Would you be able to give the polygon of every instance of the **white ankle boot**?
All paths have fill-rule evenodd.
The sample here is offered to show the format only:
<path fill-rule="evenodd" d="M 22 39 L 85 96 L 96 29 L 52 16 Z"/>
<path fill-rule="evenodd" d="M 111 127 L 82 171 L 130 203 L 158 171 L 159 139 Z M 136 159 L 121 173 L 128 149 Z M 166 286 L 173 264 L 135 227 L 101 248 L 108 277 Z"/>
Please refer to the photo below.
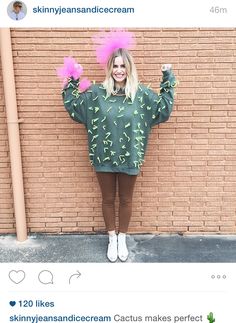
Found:
<path fill-rule="evenodd" d="M 108 259 L 112 262 L 115 262 L 117 259 L 117 235 L 115 234 L 110 235 L 109 233 L 109 242 L 107 251 L 107 255 Z"/>
<path fill-rule="evenodd" d="M 129 254 L 126 243 L 126 234 L 124 233 L 119 233 L 118 236 L 118 256 L 121 261 L 126 261 L 128 257 Z"/>

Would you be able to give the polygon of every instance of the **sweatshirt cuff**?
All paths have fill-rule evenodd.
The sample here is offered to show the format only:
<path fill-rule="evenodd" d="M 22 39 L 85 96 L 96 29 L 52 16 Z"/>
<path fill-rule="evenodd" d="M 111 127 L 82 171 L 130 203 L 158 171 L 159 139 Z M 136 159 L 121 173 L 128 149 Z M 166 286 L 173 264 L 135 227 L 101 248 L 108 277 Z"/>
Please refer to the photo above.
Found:
<path fill-rule="evenodd" d="M 163 72 L 163 79 L 161 83 L 161 89 L 175 87 L 177 86 L 177 82 L 174 74 L 171 69 L 170 70 L 164 71 Z"/>
<path fill-rule="evenodd" d="M 173 77 L 173 74 L 172 69 L 168 69 L 170 70 L 162 71 L 163 75 L 163 81 L 165 81 L 169 80 L 172 75 Z"/>
<path fill-rule="evenodd" d="M 78 88 L 79 84 L 79 79 L 75 80 L 72 76 L 72 78 L 70 77 L 71 78 L 67 78 L 64 84 L 63 90 L 64 88 L 64 90 L 71 87 L 76 88 Z"/>

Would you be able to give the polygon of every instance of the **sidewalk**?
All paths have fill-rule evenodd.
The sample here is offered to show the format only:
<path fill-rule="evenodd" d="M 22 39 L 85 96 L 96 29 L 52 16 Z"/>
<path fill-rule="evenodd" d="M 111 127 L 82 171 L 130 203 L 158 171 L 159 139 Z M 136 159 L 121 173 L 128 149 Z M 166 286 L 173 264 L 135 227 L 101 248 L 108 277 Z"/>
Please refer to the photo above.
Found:
<path fill-rule="evenodd" d="M 129 259 L 126 261 L 131 263 L 186 262 L 202 262 L 206 263 L 215 262 L 236 262 L 236 235 L 221 236 L 217 235 L 211 236 L 191 236 L 169 235 L 156 235 L 146 234 L 144 235 L 127 235 L 127 241 L 130 252 Z M 106 257 L 106 252 L 108 240 L 107 235 L 74 235 L 53 235 L 35 234 L 29 236 L 28 240 L 22 243 L 16 241 L 15 235 L 0 235 L 0 262 L 66 262 L 64 263 L 77 262 L 82 263 L 87 262 L 98 263 L 109 262 Z"/>

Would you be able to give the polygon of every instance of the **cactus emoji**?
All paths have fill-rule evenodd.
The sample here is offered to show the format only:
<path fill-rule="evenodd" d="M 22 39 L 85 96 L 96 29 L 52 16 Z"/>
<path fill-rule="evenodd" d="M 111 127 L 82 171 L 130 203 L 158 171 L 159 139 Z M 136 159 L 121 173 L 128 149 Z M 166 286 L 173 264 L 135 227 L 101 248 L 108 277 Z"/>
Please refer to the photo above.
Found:
<path fill-rule="evenodd" d="M 210 323 L 214 323 L 215 321 L 215 319 L 212 312 L 210 312 L 207 316 L 207 318 L 209 322 Z"/>

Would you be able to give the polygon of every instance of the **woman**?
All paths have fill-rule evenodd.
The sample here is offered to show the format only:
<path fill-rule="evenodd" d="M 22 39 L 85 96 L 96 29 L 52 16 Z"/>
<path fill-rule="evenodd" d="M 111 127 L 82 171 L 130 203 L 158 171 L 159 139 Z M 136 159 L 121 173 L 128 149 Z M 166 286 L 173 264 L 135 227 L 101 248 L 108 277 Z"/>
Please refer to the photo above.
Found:
<path fill-rule="evenodd" d="M 118 256 L 121 261 L 126 261 L 128 257 L 128 251 L 126 243 L 126 236 L 132 212 L 132 196 L 137 176 L 143 163 L 149 134 L 151 127 L 167 120 L 172 110 L 174 94 L 175 78 L 171 70 L 171 64 L 162 65 L 163 79 L 159 96 L 149 88 L 138 83 L 137 73 L 132 57 L 127 48 L 117 48 L 113 46 L 110 55 L 100 63 L 105 64 L 106 76 L 104 84 L 93 85 L 86 91 L 82 93 L 78 88 L 80 81 L 74 77 L 69 77 L 62 93 L 65 107 L 74 121 L 85 124 L 88 132 L 89 155 L 91 163 L 95 169 L 102 195 L 102 207 L 105 224 L 109 235 L 109 242 L 107 252 L 107 258 L 114 263 Z M 118 181 L 119 197 L 119 221 L 118 236 L 116 235 L 115 220 L 115 205 L 116 181 Z M 75 68 L 82 70 L 81 66 L 77 64 Z"/>

